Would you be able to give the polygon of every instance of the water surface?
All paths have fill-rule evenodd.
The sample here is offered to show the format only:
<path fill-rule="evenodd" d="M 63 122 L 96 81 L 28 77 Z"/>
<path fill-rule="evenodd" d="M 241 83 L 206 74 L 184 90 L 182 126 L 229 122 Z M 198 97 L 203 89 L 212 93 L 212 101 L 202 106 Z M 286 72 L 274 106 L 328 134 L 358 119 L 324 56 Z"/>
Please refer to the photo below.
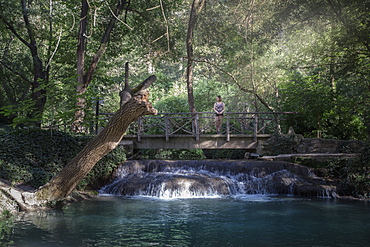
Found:
<path fill-rule="evenodd" d="M 101 196 L 92 200 L 83 201 L 67 206 L 61 210 L 44 211 L 25 214 L 16 222 L 13 239 L 16 247 L 27 246 L 131 246 L 368 246 L 370 242 L 370 205 L 363 202 L 356 202 L 340 201 L 332 199 L 304 198 L 284 196 L 244 195 L 231 197 L 164 200 L 142 197 L 134 197 L 130 198 L 109 196 Z"/>

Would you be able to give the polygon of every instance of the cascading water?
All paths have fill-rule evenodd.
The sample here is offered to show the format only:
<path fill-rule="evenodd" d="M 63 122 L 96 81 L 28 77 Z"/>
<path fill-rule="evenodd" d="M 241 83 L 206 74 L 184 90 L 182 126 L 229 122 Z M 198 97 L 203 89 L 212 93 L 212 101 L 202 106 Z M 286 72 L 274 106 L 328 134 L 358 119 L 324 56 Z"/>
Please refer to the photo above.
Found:
<path fill-rule="evenodd" d="M 126 162 L 116 170 L 115 181 L 100 190 L 100 194 L 109 194 L 129 196 L 148 196 L 168 199 L 175 198 L 204 197 L 216 197 L 229 195 L 252 194 L 287 194 L 307 196 L 336 197 L 336 187 L 330 184 L 325 180 L 317 177 L 306 167 L 286 162 L 252 161 L 227 161 L 205 160 L 179 160 L 175 161 L 163 160 L 136 160 Z"/>

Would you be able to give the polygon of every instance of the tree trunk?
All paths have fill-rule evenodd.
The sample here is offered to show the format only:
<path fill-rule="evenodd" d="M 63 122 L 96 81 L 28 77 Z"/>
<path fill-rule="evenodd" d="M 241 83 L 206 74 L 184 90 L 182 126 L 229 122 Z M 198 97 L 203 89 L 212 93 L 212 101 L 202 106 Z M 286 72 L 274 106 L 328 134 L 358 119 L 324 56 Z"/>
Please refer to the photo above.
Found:
<path fill-rule="evenodd" d="M 62 199 L 69 195 L 99 160 L 116 147 L 120 142 L 129 125 L 139 117 L 145 115 L 153 115 L 157 114 L 157 110 L 153 108 L 150 102 L 148 102 L 148 98 L 149 92 L 145 89 L 149 86 L 156 80 L 156 76 L 151 76 L 137 87 L 132 90 L 126 87 L 124 91 L 132 91 L 135 94 L 130 98 L 123 99 L 121 108 L 116 112 L 102 131 L 81 150 L 79 154 L 66 165 L 50 182 L 39 188 L 36 194 L 36 199 L 42 202 L 57 201 Z"/>
<path fill-rule="evenodd" d="M 205 0 L 194 0 L 193 2 L 188 25 L 188 29 L 186 42 L 187 54 L 187 61 L 188 59 L 186 71 L 187 73 L 186 77 L 187 81 L 188 98 L 189 108 L 190 112 L 196 112 L 195 101 L 194 103 L 193 86 L 193 66 L 194 62 L 193 53 L 193 33 L 199 14 L 203 7 L 205 3 Z"/>
<path fill-rule="evenodd" d="M 33 69 L 34 67 L 33 75 L 34 77 L 31 86 L 31 97 L 34 102 L 34 107 L 30 114 L 30 118 L 34 120 L 37 126 L 41 127 L 41 120 L 44 110 L 46 102 L 46 89 L 45 85 L 49 84 L 48 83 L 48 70 L 45 70 L 42 62 L 38 53 L 38 46 L 36 41 L 35 36 L 30 23 L 26 3 L 24 0 L 21 1 L 23 18 L 29 39 L 29 43 L 22 39 L 23 43 L 27 45 L 30 50 L 32 56 L 33 62 Z"/>
<path fill-rule="evenodd" d="M 84 109 L 86 104 L 86 99 L 80 95 L 85 93 L 87 88 L 85 84 L 85 76 L 84 72 L 85 60 L 85 56 L 84 56 L 86 45 L 86 40 L 87 22 L 89 7 L 87 0 L 82 0 L 79 31 L 78 34 L 77 57 L 77 85 L 76 89 L 77 93 L 76 106 L 76 110 L 74 118 L 74 122 L 72 126 L 72 130 L 77 133 L 83 132 L 81 128 L 81 123 L 84 119 L 85 115 Z"/>
<path fill-rule="evenodd" d="M 37 43 L 37 35 L 35 35 L 35 30 L 31 22 L 32 20 L 28 4 L 32 6 L 32 3 L 25 0 L 21 0 L 20 5 L 22 13 L 22 17 L 24 22 L 25 33 L 19 33 L 17 24 L 7 20 L 7 17 L 0 13 L 0 20 L 4 23 L 6 28 L 22 43 L 27 46 L 31 54 L 33 70 L 33 79 L 29 80 L 26 75 L 22 75 L 16 68 L 12 69 L 9 65 L 1 64 L 6 68 L 18 76 L 31 85 L 31 98 L 33 101 L 33 105 L 28 117 L 35 122 L 37 126 L 41 126 L 41 121 L 47 98 L 47 86 L 49 79 L 49 66 L 45 67 L 39 54 L 40 43 Z M 22 97 L 14 103 L 14 99 L 12 103 L 16 104 L 24 99 L 28 92 L 28 88 L 24 92 Z M 5 86 L 6 93 L 9 94 L 9 87 Z M 9 98 L 12 102 L 13 95 Z M 26 36 L 29 38 L 22 38 Z"/>
<path fill-rule="evenodd" d="M 84 132 L 84 131 L 81 125 L 85 117 L 86 99 L 82 96 L 86 91 L 93 78 L 95 72 L 98 64 L 104 54 L 106 50 L 111 33 L 117 21 L 117 17 L 121 14 L 123 10 L 127 5 L 127 1 L 119 0 L 117 5 L 108 25 L 103 33 L 99 48 L 94 55 L 88 69 L 85 74 L 85 60 L 84 55 L 86 47 L 85 42 L 86 38 L 87 24 L 87 17 L 89 9 L 89 4 L 87 0 L 82 0 L 81 14 L 80 19 L 80 25 L 78 37 L 77 58 L 77 72 L 78 76 L 77 95 L 77 99 L 76 103 L 77 109 L 75 113 L 74 122 L 72 128 L 75 133 Z"/>

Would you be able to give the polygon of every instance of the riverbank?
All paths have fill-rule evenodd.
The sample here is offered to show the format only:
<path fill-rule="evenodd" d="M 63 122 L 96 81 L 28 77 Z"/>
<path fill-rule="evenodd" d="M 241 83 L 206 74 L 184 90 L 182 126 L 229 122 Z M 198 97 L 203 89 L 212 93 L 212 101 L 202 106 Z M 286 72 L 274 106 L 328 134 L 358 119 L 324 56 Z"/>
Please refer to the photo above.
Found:
<path fill-rule="evenodd" d="M 3 179 L 3 183 L 5 194 L 11 184 L 12 185 L 27 194 L 31 191 L 46 183 L 82 149 L 86 142 L 93 138 L 90 136 L 73 136 L 69 134 L 57 131 L 33 130 L 17 130 L 8 132 L 0 132 L 0 141 L 2 144 L 0 147 L 0 179 Z M 344 153 L 337 157 L 328 157 L 328 154 L 280 154 L 272 158 L 266 155 L 260 158 L 277 161 L 283 158 L 287 161 L 309 167 L 320 177 L 337 182 L 344 185 L 345 195 L 349 198 L 365 199 L 370 197 L 370 185 L 368 184 L 370 171 L 370 144 L 362 150 L 361 154 L 350 154 Z M 125 150 L 121 148 L 116 148 L 99 162 L 82 182 L 78 186 L 77 191 L 83 191 L 83 197 L 94 195 L 89 191 L 96 191 L 111 181 L 113 172 L 117 166 L 126 160 Z M 203 150 L 175 150 L 173 151 L 167 151 L 172 153 L 173 158 L 181 158 L 204 159 L 204 155 L 199 155 Z M 78 200 L 79 196 L 77 193 L 71 200 Z M 230 154 L 234 155 L 230 149 Z M 19 207 L 18 204 L 13 207 Z"/>
<path fill-rule="evenodd" d="M 91 199 L 97 196 L 98 194 L 95 190 L 76 191 L 72 192 L 66 199 L 57 203 L 58 204 L 43 206 L 45 207 L 34 207 L 34 208 L 23 205 L 16 201 L 20 197 L 32 194 L 37 188 L 24 184 L 12 185 L 11 182 L 0 178 L 0 215 L 4 212 L 9 212 L 15 214 L 21 211 L 37 210 L 42 209 L 47 209 L 63 207 L 65 205 L 76 202 L 84 200 Z"/>
<path fill-rule="evenodd" d="M 194 174 L 190 176 L 185 174 L 183 178 L 178 175 L 170 175 L 170 177 L 175 178 L 183 184 L 185 179 L 190 180 L 185 183 L 190 184 L 195 183 L 203 189 L 204 186 L 215 186 L 219 188 L 222 195 L 227 189 L 223 183 L 216 185 L 220 180 L 214 180 L 213 174 L 210 178 L 211 180 L 207 182 L 204 172 L 209 170 L 216 174 L 234 174 L 240 176 L 250 176 L 242 174 L 250 174 L 254 177 L 248 185 L 251 191 L 246 193 L 253 193 L 292 194 L 301 196 L 316 197 L 328 197 L 343 200 L 369 201 L 369 199 L 364 197 L 356 197 L 346 194 L 346 190 L 342 186 L 339 179 L 335 178 L 325 178 L 318 176 L 317 170 L 304 166 L 285 161 L 253 160 L 242 160 L 143 160 L 137 161 L 133 160 L 125 162 L 119 169 L 123 167 L 128 171 L 124 171 L 132 177 L 140 170 L 159 172 L 164 171 L 169 172 L 169 167 L 174 170 L 180 170 L 186 167 L 194 173 L 199 168 L 201 172 L 201 176 L 198 179 Z M 7 211 L 14 214 L 23 210 L 33 210 L 15 202 L 14 198 L 25 196 L 29 193 L 34 192 L 36 188 L 26 184 L 12 184 L 9 180 L 0 179 L 0 212 Z M 76 190 L 64 200 L 53 205 L 49 204 L 49 208 L 62 207 L 68 204 L 97 197 L 98 195 L 97 190 Z M 147 186 L 153 189 L 153 185 L 144 185 L 148 181 L 145 178 L 130 180 L 124 179 L 125 186 L 130 186 L 126 193 L 131 193 L 136 185 L 139 191 L 143 191 L 142 186 Z M 163 180 L 163 176 L 157 177 L 150 175 L 150 177 L 155 180 L 149 182 L 155 184 Z M 117 170 L 112 177 L 111 182 L 115 179 L 119 179 L 118 174 L 123 171 Z M 270 186 L 273 181 L 274 185 L 274 189 L 266 190 L 263 184 Z M 168 182 L 178 190 L 178 186 L 176 181 Z M 257 186 L 255 190 L 251 189 L 253 186 Z M 124 195 L 136 195 L 134 194 L 121 194 Z M 236 185 L 241 183 L 236 181 Z M 191 190 L 195 192 L 195 187 Z M 140 176 L 144 174 L 139 172 Z M 164 186 L 159 184 L 160 188 Z"/>

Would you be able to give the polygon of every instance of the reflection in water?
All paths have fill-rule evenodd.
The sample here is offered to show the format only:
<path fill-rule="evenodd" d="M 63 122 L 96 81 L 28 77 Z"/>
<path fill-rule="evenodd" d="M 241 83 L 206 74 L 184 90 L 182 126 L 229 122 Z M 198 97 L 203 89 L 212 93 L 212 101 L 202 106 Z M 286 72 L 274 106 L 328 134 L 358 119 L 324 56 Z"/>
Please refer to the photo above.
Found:
<path fill-rule="evenodd" d="M 141 197 L 124 198 L 120 197 L 100 197 L 87 201 L 72 204 L 59 211 L 49 211 L 29 213 L 24 214 L 16 223 L 14 234 L 15 246 L 150 246 L 154 245 L 159 246 L 366 246 L 370 241 L 370 205 L 362 202 L 339 202 L 332 199 L 327 199 L 288 197 L 274 197 L 262 195 L 237 195 L 239 196 L 209 199 L 183 199 L 165 200 Z"/>

